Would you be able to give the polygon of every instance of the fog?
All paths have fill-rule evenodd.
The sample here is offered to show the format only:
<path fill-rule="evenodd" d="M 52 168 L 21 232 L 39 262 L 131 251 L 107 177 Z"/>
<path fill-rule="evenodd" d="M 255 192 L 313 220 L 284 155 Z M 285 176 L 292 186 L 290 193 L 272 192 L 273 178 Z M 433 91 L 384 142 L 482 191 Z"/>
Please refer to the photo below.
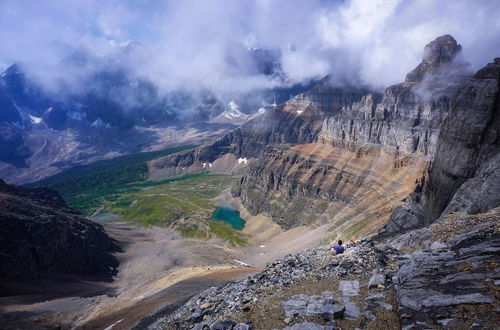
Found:
<path fill-rule="evenodd" d="M 76 72 L 61 70 L 59 64 L 61 60 L 76 50 L 86 50 L 97 58 L 111 57 L 120 52 L 132 41 L 140 41 L 140 46 L 134 48 L 135 54 L 122 62 L 135 76 L 152 81 L 161 91 L 209 89 L 217 93 L 243 93 L 256 89 L 303 82 L 330 74 L 338 81 L 347 80 L 379 88 L 403 81 L 406 74 L 419 63 L 425 45 L 438 36 L 450 33 L 463 47 L 464 57 L 471 63 L 474 70 L 478 69 L 500 54 L 500 5 L 497 0 L 452 0 L 446 1 L 422 0 L 418 1 L 390 0 L 329 1 L 323 0 L 294 1 L 290 0 L 203 0 L 162 1 L 158 0 L 43 0 L 0 0 L 0 71 L 18 61 L 29 63 L 30 76 L 47 90 L 55 92 L 63 90 L 75 92 L 85 88 L 85 77 L 100 68 L 90 62 Z M 281 68 L 286 79 L 267 76 L 256 71 L 253 62 L 249 61 L 247 50 L 255 48 L 271 49 L 280 55 Z"/>

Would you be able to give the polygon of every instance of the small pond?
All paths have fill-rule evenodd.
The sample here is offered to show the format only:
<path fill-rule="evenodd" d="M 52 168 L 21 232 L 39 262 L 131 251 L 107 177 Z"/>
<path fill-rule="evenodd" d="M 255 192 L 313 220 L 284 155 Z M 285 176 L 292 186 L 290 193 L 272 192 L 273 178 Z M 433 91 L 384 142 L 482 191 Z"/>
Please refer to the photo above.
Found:
<path fill-rule="evenodd" d="M 240 212 L 236 210 L 229 208 L 222 207 L 218 207 L 214 212 L 212 215 L 212 220 L 221 221 L 223 221 L 230 224 L 233 228 L 238 230 L 242 230 L 245 224 L 245 222 L 240 216 Z"/>
<path fill-rule="evenodd" d="M 95 216 L 91 219 L 97 222 L 105 222 L 110 221 L 117 217 L 117 216 L 112 214 L 106 213 L 102 213 Z"/>

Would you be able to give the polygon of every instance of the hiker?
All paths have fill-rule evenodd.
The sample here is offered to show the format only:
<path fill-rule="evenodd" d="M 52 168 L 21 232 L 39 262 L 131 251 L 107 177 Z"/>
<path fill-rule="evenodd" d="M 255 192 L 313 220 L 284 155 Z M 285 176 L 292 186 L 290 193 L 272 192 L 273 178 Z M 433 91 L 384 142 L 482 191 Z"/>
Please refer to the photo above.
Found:
<path fill-rule="evenodd" d="M 331 251 L 332 255 L 335 255 L 333 256 L 344 253 L 345 249 L 343 245 L 342 247 L 342 240 L 339 240 L 337 245 L 333 245 L 335 246 L 331 247 Z"/>

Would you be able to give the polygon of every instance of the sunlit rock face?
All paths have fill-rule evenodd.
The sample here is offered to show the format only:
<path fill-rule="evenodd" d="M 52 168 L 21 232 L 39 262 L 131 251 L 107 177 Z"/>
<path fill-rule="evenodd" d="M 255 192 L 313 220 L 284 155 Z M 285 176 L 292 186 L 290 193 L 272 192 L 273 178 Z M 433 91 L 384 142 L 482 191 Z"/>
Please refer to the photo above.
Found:
<path fill-rule="evenodd" d="M 457 93 L 470 77 L 466 66 L 459 60 L 461 48 L 452 37 L 442 36 L 427 45 L 422 63 L 408 76 L 421 75 L 419 79 L 409 79 L 405 82 L 388 87 L 383 94 L 368 93 L 358 100 L 343 105 L 324 120 L 317 139 L 311 144 L 304 144 L 269 154 L 252 164 L 240 184 L 234 191 L 253 212 L 267 212 L 286 229 L 302 224 L 330 222 L 335 231 L 360 236 L 376 232 L 387 222 L 393 209 L 410 193 L 421 188 L 426 171 L 435 154 L 442 123 L 450 109 Z M 284 105 L 288 112 L 307 113 L 306 109 L 325 104 L 322 96 L 329 93 L 321 90 L 306 98 L 296 98 L 295 103 L 289 102 Z M 280 209 L 279 204 L 287 205 Z"/>
<path fill-rule="evenodd" d="M 417 191 L 407 199 L 407 203 L 395 211 L 387 227 L 388 232 L 392 232 L 424 225 L 429 223 L 440 217 L 456 212 L 478 213 L 485 212 L 500 204 L 500 143 L 499 139 L 500 115 L 500 106 L 498 102 L 500 75 L 500 60 L 498 58 L 479 71 L 462 87 L 454 101 L 453 105 L 443 122 L 438 139 L 433 163 L 429 171 L 427 180 L 422 191 Z"/>

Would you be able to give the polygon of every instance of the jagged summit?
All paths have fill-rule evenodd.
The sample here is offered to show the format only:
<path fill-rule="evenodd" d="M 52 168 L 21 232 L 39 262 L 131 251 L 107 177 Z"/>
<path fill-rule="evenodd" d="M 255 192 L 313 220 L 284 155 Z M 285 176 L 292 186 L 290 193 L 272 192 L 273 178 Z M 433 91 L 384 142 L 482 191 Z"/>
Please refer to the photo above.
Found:
<path fill-rule="evenodd" d="M 439 37 L 429 43 L 425 47 L 422 61 L 416 68 L 406 75 L 405 82 L 419 82 L 423 80 L 425 75 L 429 73 L 435 74 L 451 72 L 461 74 L 469 72 L 469 64 L 462 58 L 461 53 L 462 48 L 452 36 L 447 34 Z"/>

